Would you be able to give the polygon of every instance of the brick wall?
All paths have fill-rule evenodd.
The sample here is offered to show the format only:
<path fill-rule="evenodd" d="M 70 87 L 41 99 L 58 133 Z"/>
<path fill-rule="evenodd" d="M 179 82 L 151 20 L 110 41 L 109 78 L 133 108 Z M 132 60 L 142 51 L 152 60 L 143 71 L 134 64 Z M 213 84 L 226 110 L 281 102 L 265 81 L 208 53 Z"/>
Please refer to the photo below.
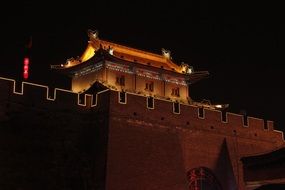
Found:
<path fill-rule="evenodd" d="M 246 126 L 242 116 L 228 112 L 223 122 L 221 112 L 205 109 L 198 115 L 198 107 L 186 105 L 180 105 L 180 114 L 173 114 L 173 102 L 160 99 L 154 99 L 154 109 L 147 109 L 145 96 L 127 93 L 127 104 L 118 104 L 118 92 L 109 90 L 86 96 L 61 89 L 56 89 L 53 93 L 45 86 L 25 82 L 18 85 L 13 80 L 0 78 L 0 164 L 0 189 L 93 189 L 187 189 L 188 183 L 186 174 L 189 170 L 199 167 L 206 167 L 212 171 L 224 189 L 244 189 L 243 173 L 240 158 L 245 156 L 257 154 L 275 149 L 284 145 L 283 134 L 273 129 L 273 122 L 268 121 L 266 127 L 261 119 L 248 117 Z"/>

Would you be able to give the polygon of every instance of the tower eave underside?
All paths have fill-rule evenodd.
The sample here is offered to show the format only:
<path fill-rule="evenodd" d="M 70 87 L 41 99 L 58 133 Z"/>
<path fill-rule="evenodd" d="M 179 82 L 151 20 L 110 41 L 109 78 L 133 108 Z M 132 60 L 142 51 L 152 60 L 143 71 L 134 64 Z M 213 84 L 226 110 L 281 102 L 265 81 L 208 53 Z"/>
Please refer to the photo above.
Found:
<path fill-rule="evenodd" d="M 90 59 L 80 64 L 78 64 L 74 66 L 66 68 L 58 68 L 54 69 L 55 71 L 64 75 L 66 75 L 72 77 L 76 74 L 75 73 L 87 67 L 95 64 L 105 60 L 103 56 L 98 56 L 96 55 L 94 56 Z"/>
<path fill-rule="evenodd" d="M 189 83 L 187 84 L 191 84 L 190 85 L 200 81 L 201 80 L 209 77 L 209 72 L 207 71 L 197 71 L 199 72 L 194 72 L 190 74 L 187 82 Z"/>
<path fill-rule="evenodd" d="M 125 64 L 130 65 L 136 65 L 137 63 L 137 67 L 153 70 L 159 71 L 161 72 L 162 71 L 166 73 L 178 76 L 184 75 L 182 76 L 186 78 L 188 84 L 193 84 L 209 76 L 209 72 L 207 71 L 200 71 L 194 72 L 188 75 L 183 74 L 175 72 L 176 71 L 169 70 L 162 68 L 158 68 L 147 65 L 142 65 L 135 62 L 128 61 L 111 55 L 107 52 L 105 50 L 101 50 L 96 53 L 92 58 L 86 61 L 72 67 L 66 68 L 62 68 L 56 69 L 56 71 L 65 75 L 72 77 L 76 74 L 75 73 L 85 68 L 96 64 L 100 62 L 110 61 L 112 62 Z"/>

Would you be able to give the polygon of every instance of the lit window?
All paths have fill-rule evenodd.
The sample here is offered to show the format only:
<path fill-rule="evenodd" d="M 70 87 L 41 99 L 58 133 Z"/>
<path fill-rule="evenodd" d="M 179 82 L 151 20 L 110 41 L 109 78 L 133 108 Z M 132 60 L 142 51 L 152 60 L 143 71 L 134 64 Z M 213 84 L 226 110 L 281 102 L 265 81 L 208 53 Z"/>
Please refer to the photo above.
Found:
<path fill-rule="evenodd" d="M 154 88 L 154 83 L 152 82 L 147 82 L 145 88 L 145 90 L 152 92 L 153 92 Z"/>
<path fill-rule="evenodd" d="M 125 86 L 125 77 L 123 76 L 117 76 L 116 79 L 116 84 L 121 86 Z"/>
<path fill-rule="evenodd" d="M 179 88 L 177 87 L 175 88 L 173 88 L 172 91 L 171 95 L 174 96 L 180 97 L 180 95 Z"/>

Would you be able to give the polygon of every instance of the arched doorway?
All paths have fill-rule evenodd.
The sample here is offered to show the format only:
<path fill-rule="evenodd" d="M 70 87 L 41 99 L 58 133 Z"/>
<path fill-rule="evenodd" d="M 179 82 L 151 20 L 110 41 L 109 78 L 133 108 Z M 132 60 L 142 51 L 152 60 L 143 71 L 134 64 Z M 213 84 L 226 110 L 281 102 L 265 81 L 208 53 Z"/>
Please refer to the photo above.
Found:
<path fill-rule="evenodd" d="M 189 190 L 222 190 L 222 188 L 219 182 L 211 171 L 211 170 L 205 167 L 197 167 L 199 168 L 194 168 L 190 170 L 187 172 L 188 184 Z"/>

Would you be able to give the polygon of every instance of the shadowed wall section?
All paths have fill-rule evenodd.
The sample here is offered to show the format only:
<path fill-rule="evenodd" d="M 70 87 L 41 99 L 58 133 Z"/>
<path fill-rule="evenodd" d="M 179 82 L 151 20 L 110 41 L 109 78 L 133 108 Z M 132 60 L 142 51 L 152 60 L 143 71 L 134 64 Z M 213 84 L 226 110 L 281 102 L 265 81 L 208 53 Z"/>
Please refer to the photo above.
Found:
<path fill-rule="evenodd" d="M 48 100 L 46 97 L 47 93 L 46 88 L 38 86 L 25 84 L 24 87 L 23 95 L 13 93 L 13 88 L 12 81 L 4 81 L 0 80 L 0 164 L 0 190 L 24 190 L 28 189 L 33 190 L 39 189 L 46 190 L 68 190 L 105 189 L 105 184 L 106 152 L 108 128 L 108 95 L 102 96 L 99 95 L 100 102 L 91 110 L 85 107 L 77 105 L 77 95 L 66 91 L 57 92 L 57 100 Z"/>

